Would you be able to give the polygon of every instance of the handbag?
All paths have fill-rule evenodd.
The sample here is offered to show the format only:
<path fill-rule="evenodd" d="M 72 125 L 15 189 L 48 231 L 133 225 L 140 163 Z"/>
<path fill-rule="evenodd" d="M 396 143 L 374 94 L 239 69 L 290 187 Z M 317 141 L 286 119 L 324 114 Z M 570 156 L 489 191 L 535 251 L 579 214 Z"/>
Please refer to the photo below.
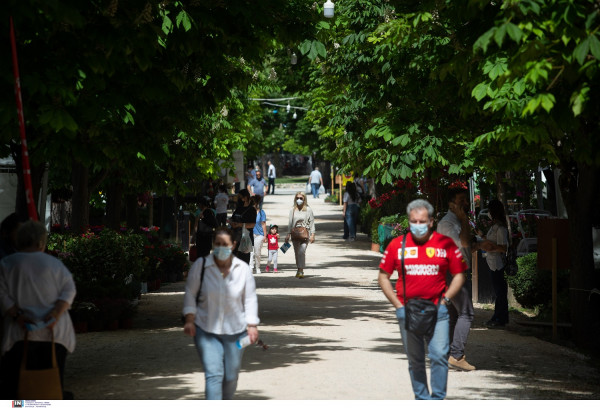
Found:
<path fill-rule="evenodd" d="M 405 301 L 405 329 L 419 336 L 424 336 L 431 337 L 434 333 L 437 320 L 438 307 L 435 303 L 427 299 L 419 298 L 413 298 Z M 404 298 L 406 299 L 406 277 L 404 263 L 405 248 L 407 235 L 406 233 L 403 238 L 401 254 L 401 265 L 403 281 Z"/>
<path fill-rule="evenodd" d="M 307 241 L 309 237 L 309 233 L 308 229 L 304 226 L 304 221 L 299 220 L 295 223 L 297 224 L 291 229 L 290 235 L 291 233 L 291 239 L 294 241 Z M 294 212 L 295 214 L 295 210 L 294 208 Z M 293 220 L 293 215 L 292 218 Z"/>
<path fill-rule="evenodd" d="M 244 222 L 242 229 L 242 233 L 240 243 L 238 247 L 238 251 L 242 253 L 249 253 L 252 251 L 253 247 L 251 237 L 250 239 L 248 228 L 247 230 L 246 225 Z"/>
<path fill-rule="evenodd" d="M 52 363 L 52 368 L 32 370 L 27 369 L 28 332 L 25 331 L 23 354 L 19 375 L 19 379 L 17 397 L 20 400 L 62 400 L 63 396 L 59 369 L 57 364 L 53 329 L 50 329 L 52 333 L 52 355 L 51 359 Z"/>

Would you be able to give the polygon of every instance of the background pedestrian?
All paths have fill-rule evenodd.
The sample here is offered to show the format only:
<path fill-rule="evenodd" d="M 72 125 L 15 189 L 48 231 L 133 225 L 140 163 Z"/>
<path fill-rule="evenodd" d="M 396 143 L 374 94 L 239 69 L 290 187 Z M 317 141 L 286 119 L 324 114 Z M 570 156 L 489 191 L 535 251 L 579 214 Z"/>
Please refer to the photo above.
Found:
<path fill-rule="evenodd" d="M 465 355 L 466 345 L 472 322 L 474 318 L 474 310 L 472 300 L 467 286 L 463 285 L 459 292 L 454 298 L 449 308 L 450 318 L 450 356 L 448 362 L 452 368 L 464 371 L 471 371 L 477 368 L 468 362 Z M 448 195 L 449 211 L 438 223 L 437 232 L 452 238 L 455 244 L 459 248 L 469 270 L 471 266 L 471 249 L 472 235 L 468 219 L 469 203 L 467 196 L 468 191 L 461 188 L 449 189 Z"/>
<path fill-rule="evenodd" d="M 314 199 L 318 198 L 320 186 L 323 185 L 323 180 L 322 175 L 319 170 L 318 166 L 317 165 L 311 173 L 310 172 L 309 181 L 311 188 L 312 194 Z"/>
<path fill-rule="evenodd" d="M 268 163 L 268 170 L 267 174 L 268 178 L 268 185 L 267 194 L 274 194 L 275 190 L 276 169 L 275 167 L 270 160 L 266 163 Z"/>
<path fill-rule="evenodd" d="M 314 215 L 312 209 L 308 206 L 305 193 L 301 192 L 297 192 L 294 197 L 294 203 L 292 209 L 290 209 L 288 225 L 288 233 L 284 242 L 289 242 L 292 228 L 297 225 L 301 225 L 308 229 L 309 239 L 305 240 L 292 240 L 294 250 L 297 269 L 296 277 L 301 279 L 304 278 L 304 270 L 306 262 L 306 251 L 309 243 L 314 243 L 315 237 Z"/>
<path fill-rule="evenodd" d="M 253 231 L 254 239 L 254 261 L 255 273 L 260 274 L 261 272 L 260 268 L 261 256 L 262 245 L 267 236 L 266 216 L 265 212 L 260 208 L 261 201 L 261 197 L 255 194 L 252 198 L 254 206 L 257 212 L 255 224 Z"/>
<path fill-rule="evenodd" d="M 243 189 L 239 192 L 237 201 L 238 205 L 233 213 L 229 222 L 233 230 L 234 242 L 234 255 L 248 264 L 250 263 L 250 252 L 247 253 L 238 251 L 238 250 L 242 234 L 243 223 L 249 232 L 251 240 L 253 238 L 252 233 L 256 220 L 256 209 L 251 203 L 250 195 L 247 189 Z"/>
<path fill-rule="evenodd" d="M 485 325 L 492 327 L 503 327 L 509 322 L 508 297 L 508 285 L 504 273 L 506 264 L 504 255 L 508 247 L 508 233 L 506 217 L 503 204 L 498 199 L 490 201 L 488 208 L 493 224 L 487 232 L 486 239 L 476 244 L 476 248 L 485 250 L 487 254 L 485 259 L 490 270 L 492 283 L 496 298 L 494 313 L 492 317 Z"/>
<path fill-rule="evenodd" d="M 360 196 L 358 194 L 355 183 L 348 181 L 346 184 L 346 190 L 343 197 L 343 206 L 344 228 L 344 234 L 343 238 L 351 242 L 355 241 L 356 237 L 356 227 L 359 215 L 360 209 L 359 205 L 361 200 Z"/>
<path fill-rule="evenodd" d="M 278 239 L 279 241 L 278 226 L 276 225 L 271 225 L 269 229 L 269 234 L 267 235 L 268 249 L 268 259 L 266 267 L 266 272 L 270 272 L 270 265 L 273 261 L 273 272 L 276 273 L 278 272 L 277 265 L 278 254 L 279 248 Z"/>
<path fill-rule="evenodd" d="M 2 357 L 2 368 L 0 376 L 0 387 L 3 400 L 17 400 L 17 393 L 19 372 L 23 355 L 25 326 L 25 322 L 47 322 L 55 320 L 45 328 L 28 332 L 28 343 L 27 352 L 29 369 L 42 369 L 51 368 L 52 334 L 54 338 L 56 356 L 62 387 L 67 354 L 74 351 L 76 340 L 72 322 L 68 311 L 76 295 L 76 289 L 72 274 L 59 259 L 45 253 L 47 238 L 47 232 L 44 225 L 37 221 L 27 221 L 18 228 L 16 239 L 18 252 L 8 256 L 0 261 L 0 306 L 4 321 L 4 335 L 1 347 Z"/>
<path fill-rule="evenodd" d="M 214 200 L 217 221 L 220 226 L 225 226 L 227 222 L 227 216 L 229 201 L 229 196 L 227 193 L 227 189 L 225 184 L 220 184 L 218 188 L 218 192 Z"/>

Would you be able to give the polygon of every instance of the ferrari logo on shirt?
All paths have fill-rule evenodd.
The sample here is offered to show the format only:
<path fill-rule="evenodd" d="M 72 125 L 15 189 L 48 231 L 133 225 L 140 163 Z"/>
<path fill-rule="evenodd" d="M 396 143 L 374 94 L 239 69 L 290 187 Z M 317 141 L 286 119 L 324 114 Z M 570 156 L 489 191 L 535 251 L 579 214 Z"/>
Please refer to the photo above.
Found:
<path fill-rule="evenodd" d="M 414 259 L 418 258 L 418 247 L 406 247 L 405 249 L 404 258 L 407 259 L 414 258 Z M 400 259 L 401 253 L 401 249 L 399 249 L 398 253 Z"/>
<path fill-rule="evenodd" d="M 433 258 L 435 254 L 436 250 L 434 249 L 436 248 L 428 247 L 426 249 L 426 254 L 429 258 Z"/>

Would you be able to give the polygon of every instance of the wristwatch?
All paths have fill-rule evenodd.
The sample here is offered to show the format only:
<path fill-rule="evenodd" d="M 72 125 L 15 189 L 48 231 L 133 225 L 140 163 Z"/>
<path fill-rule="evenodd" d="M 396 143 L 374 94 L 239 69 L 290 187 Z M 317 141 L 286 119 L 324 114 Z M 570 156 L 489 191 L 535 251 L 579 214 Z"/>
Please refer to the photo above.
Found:
<path fill-rule="evenodd" d="M 451 304 L 451 299 L 445 296 L 444 296 L 443 300 L 448 304 Z"/>

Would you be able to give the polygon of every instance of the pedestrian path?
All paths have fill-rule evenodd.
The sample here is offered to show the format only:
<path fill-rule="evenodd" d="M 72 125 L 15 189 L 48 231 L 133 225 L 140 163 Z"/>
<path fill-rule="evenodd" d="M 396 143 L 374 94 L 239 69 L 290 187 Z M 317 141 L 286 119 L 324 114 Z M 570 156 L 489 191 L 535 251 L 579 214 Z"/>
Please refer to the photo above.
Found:
<path fill-rule="evenodd" d="M 259 301 L 260 337 L 266 347 L 251 346 L 246 349 L 236 397 L 241 399 L 308 400 L 357 400 L 412 399 L 413 395 L 394 311 L 381 292 L 376 282 L 380 254 L 370 251 L 370 238 L 360 233 L 354 243 L 342 241 L 343 221 L 340 206 L 308 195 L 308 203 L 314 210 L 316 222 L 316 241 L 307 249 L 305 279 L 297 279 L 293 250 L 279 256 L 279 273 L 263 273 L 255 276 Z M 75 354 L 68 357 L 65 384 L 67 389 L 73 391 L 76 399 L 204 399 L 204 379 L 201 365 L 191 339 L 183 336 L 179 321 L 184 284 L 180 282 L 143 296 L 132 330 L 80 334 Z M 493 312 L 478 308 L 467 348 L 468 360 L 479 368 L 469 373 L 450 371 L 448 385 L 448 399 L 600 399 L 598 372 L 585 357 L 568 349 L 508 330 L 489 330 L 484 325 Z M 287 231 L 288 214 L 298 185 L 277 187 L 276 194 L 267 196 L 263 207 L 267 216 L 267 224 L 279 224 L 282 241 Z M 267 253 L 265 245 L 263 249 L 263 272 Z"/>

